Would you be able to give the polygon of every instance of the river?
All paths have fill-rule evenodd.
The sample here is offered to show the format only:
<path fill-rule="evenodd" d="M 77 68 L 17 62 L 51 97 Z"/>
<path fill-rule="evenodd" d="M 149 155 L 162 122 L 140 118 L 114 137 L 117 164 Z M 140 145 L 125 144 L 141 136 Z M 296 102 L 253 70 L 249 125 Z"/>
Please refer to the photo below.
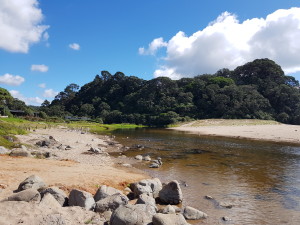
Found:
<path fill-rule="evenodd" d="M 148 154 L 153 158 L 160 156 L 163 162 L 162 168 L 150 169 L 146 162 L 137 162 L 134 166 L 144 170 L 152 176 L 160 178 L 162 182 L 167 182 L 175 179 L 182 183 L 182 189 L 184 196 L 183 205 L 189 205 L 207 213 L 209 217 L 205 220 L 197 221 L 192 224 L 246 224 L 257 225 L 270 224 L 274 225 L 289 224 L 300 224 L 300 147 L 283 144 L 203 136 L 170 130 L 141 128 L 142 129 L 115 130 L 116 140 L 126 146 L 132 146 L 138 144 L 146 146 L 142 149 L 131 149 L 124 154 L 133 157 L 138 154 Z M 229 204 L 233 208 L 226 208 L 219 206 L 221 202 Z M 226 215 L 231 220 L 225 223 L 221 218 Z M 215 199 L 210 201 L 204 197 L 208 195 Z"/>

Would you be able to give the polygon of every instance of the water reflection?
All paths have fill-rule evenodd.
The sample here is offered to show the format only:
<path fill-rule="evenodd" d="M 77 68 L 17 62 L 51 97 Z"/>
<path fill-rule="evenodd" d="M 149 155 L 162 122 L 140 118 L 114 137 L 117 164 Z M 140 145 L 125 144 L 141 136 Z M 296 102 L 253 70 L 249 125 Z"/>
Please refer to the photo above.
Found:
<path fill-rule="evenodd" d="M 149 170 L 146 163 L 140 163 L 136 165 L 165 182 L 176 179 L 189 185 L 182 187 L 185 197 L 184 203 L 202 210 L 209 214 L 209 219 L 197 223 L 202 224 L 221 224 L 221 216 L 227 216 L 232 219 L 231 224 L 299 224 L 300 218 L 300 147 L 277 144 L 221 138 L 207 137 L 160 129 L 140 129 L 136 130 L 120 130 L 116 132 L 117 139 L 127 147 L 138 143 L 146 147 L 141 150 L 136 149 L 126 152 L 130 157 L 139 154 L 149 154 L 153 157 L 162 156 L 164 164 L 160 169 Z M 234 206 L 230 209 L 217 207 L 214 203 L 204 198 L 205 194 L 212 196 L 219 202 L 229 202 Z"/>

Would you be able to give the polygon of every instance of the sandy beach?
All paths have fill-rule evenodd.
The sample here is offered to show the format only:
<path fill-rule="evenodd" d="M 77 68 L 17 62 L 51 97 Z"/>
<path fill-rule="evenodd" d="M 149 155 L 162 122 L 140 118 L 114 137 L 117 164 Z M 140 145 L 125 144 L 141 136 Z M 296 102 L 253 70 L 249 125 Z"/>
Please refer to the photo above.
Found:
<path fill-rule="evenodd" d="M 245 139 L 249 139 L 262 141 L 281 142 L 287 143 L 300 144 L 300 125 L 290 125 L 277 123 L 271 124 L 255 124 L 251 123 L 246 120 L 239 122 L 239 120 L 202 120 L 201 122 L 197 121 L 182 125 L 178 127 L 170 128 L 174 130 L 188 132 L 201 135 L 227 137 Z M 230 123 L 227 122 L 230 121 Z"/>
<path fill-rule="evenodd" d="M 93 193 L 102 185 L 108 185 L 122 190 L 128 183 L 140 180 L 148 176 L 133 168 L 127 168 L 116 162 L 113 157 L 109 156 L 109 152 L 116 151 L 120 148 L 120 144 L 115 144 L 111 138 L 107 136 L 101 136 L 88 133 L 84 133 L 74 130 L 69 130 L 65 128 L 56 128 L 54 129 L 45 129 L 37 130 L 27 135 L 21 135 L 17 136 L 20 142 L 26 145 L 29 151 L 42 150 L 51 152 L 51 157 L 47 159 L 42 159 L 31 157 L 13 157 L 6 155 L 0 155 L 0 199 L 9 196 L 18 186 L 18 184 L 28 177 L 34 174 L 40 177 L 50 186 L 57 186 L 67 192 L 74 188 L 78 188 Z M 38 141 L 49 138 L 50 135 L 58 142 L 53 148 L 38 147 L 34 144 Z M 103 154 L 86 154 L 91 147 L 101 148 L 104 152 Z M 62 149 L 58 149 L 56 145 L 69 146 L 72 148 L 68 150 Z"/>

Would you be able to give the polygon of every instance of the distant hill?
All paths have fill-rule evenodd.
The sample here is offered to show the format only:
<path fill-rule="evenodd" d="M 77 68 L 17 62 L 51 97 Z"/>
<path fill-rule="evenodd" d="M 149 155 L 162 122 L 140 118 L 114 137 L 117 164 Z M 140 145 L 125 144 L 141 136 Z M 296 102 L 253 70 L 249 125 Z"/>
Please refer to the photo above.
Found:
<path fill-rule="evenodd" d="M 65 90 L 59 93 L 52 102 L 45 101 L 40 109 L 51 116 L 64 116 L 69 115 L 92 118 L 105 123 L 131 123 L 162 126 L 181 121 L 192 119 L 217 118 L 248 119 L 270 119 L 285 123 L 300 124 L 300 100 L 299 83 L 294 77 L 286 76 L 280 66 L 270 59 L 258 59 L 238 67 L 234 70 L 222 69 L 213 74 L 198 75 L 193 78 L 183 78 L 179 80 L 172 80 L 166 77 L 161 77 L 146 81 L 134 76 L 125 76 L 122 72 L 118 72 L 113 75 L 106 71 L 102 71 L 101 75 L 97 75 L 93 81 L 80 87 L 75 84 L 68 85 Z"/>

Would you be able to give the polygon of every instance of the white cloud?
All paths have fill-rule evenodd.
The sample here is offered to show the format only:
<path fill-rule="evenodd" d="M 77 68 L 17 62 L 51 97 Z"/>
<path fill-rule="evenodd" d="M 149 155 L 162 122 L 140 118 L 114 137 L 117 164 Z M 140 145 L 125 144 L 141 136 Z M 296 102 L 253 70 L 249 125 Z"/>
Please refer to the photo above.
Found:
<path fill-rule="evenodd" d="M 49 28 L 49 26 L 41 24 L 43 17 L 42 11 L 39 7 L 37 0 L 0 0 L 0 48 L 11 52 L 15 52 L 28 53 L 30 45 L 39 42 L 42 38 L 44 31 Z"/>
<path fill-rule="evenodd" d="M 290 9 L 281 9 L 276 11 L 264 18 L 254 18 L 239 22 L 236 15 L 225 12 L 203 29 L 196 32 L 188 37 L 184 32 L 180 31 L 167 42 L 160 39 L 162 44 L 152 48 L 150 46 L 156 39 L 150 44 L 148 50 L 140 48 L 140 53 L 144 54 L 146 53 L 151 54 L 156 52 L 158 48 L 166 47 L 166 56 L 161 62 L 161 66 L 154 72 L 154 76 L 166 76 L 179 78 L 185 76 L 193 76 L 206 73 L 214 73 L 218 70 L 224 68 L 233 69 L 240 65 L 258 58 L 268 58 L 273 60 L 280 65 L 287 74 L 300 71 L 300 8 L 292 8 Z"/>
<path fill-rule="evenodd" d="M 44 89 L 45 87 L 46 89 L 46 84 L 44 83 L 42 83 L 37 86 Z"/>
<path fill-rule="evenodd" d="M 3 84 L 13 86 L 18 86 L 22 84 L 25 80 L 24 78 L 18 75 L 12 75 L 7 73 L 1 76 L 0 77 L 0 84 Z"/>
<path fill-rule="evenodd" d="M 80 45 L 77 43 L 71 43 L 73 44 L 69 44 L 69 47 L 74 50 L 80 50 Z"/>
<path fill-rule="evenodd" d="M 31 71 L 46 72 L 49 70 L 49 67 L 45 65 L 41 64 L 43 65 L 32 65 L 31 67 Z"/>
<path fill-rule="evenodd" d="M 154 39 L 149 45 L 147 50 L 143 47 L 139 48 L 139 54 L 142 55 L 155 55 L 155 54 L 159 48 L 166 47 L 168 46 L 167 42 L 164 42 L 162 37 Z"/>
<path fill-rule="evenodd" d="M 52 89 L 46 89 L 43 94 L 43 96 L 47 98 L 52 98 L 54 97 L 59 93 L 57 92 Z"/>
<path fill-rule="evenodd" d="M 23 101 L 27 104 L 25 105 L 38 105 L 42 104 L 44 100 L 38 97 L 26 97 L 18 91 L 16 90 L 11 90 L 9 91 L 10 93 L 13 97 Z"/>

